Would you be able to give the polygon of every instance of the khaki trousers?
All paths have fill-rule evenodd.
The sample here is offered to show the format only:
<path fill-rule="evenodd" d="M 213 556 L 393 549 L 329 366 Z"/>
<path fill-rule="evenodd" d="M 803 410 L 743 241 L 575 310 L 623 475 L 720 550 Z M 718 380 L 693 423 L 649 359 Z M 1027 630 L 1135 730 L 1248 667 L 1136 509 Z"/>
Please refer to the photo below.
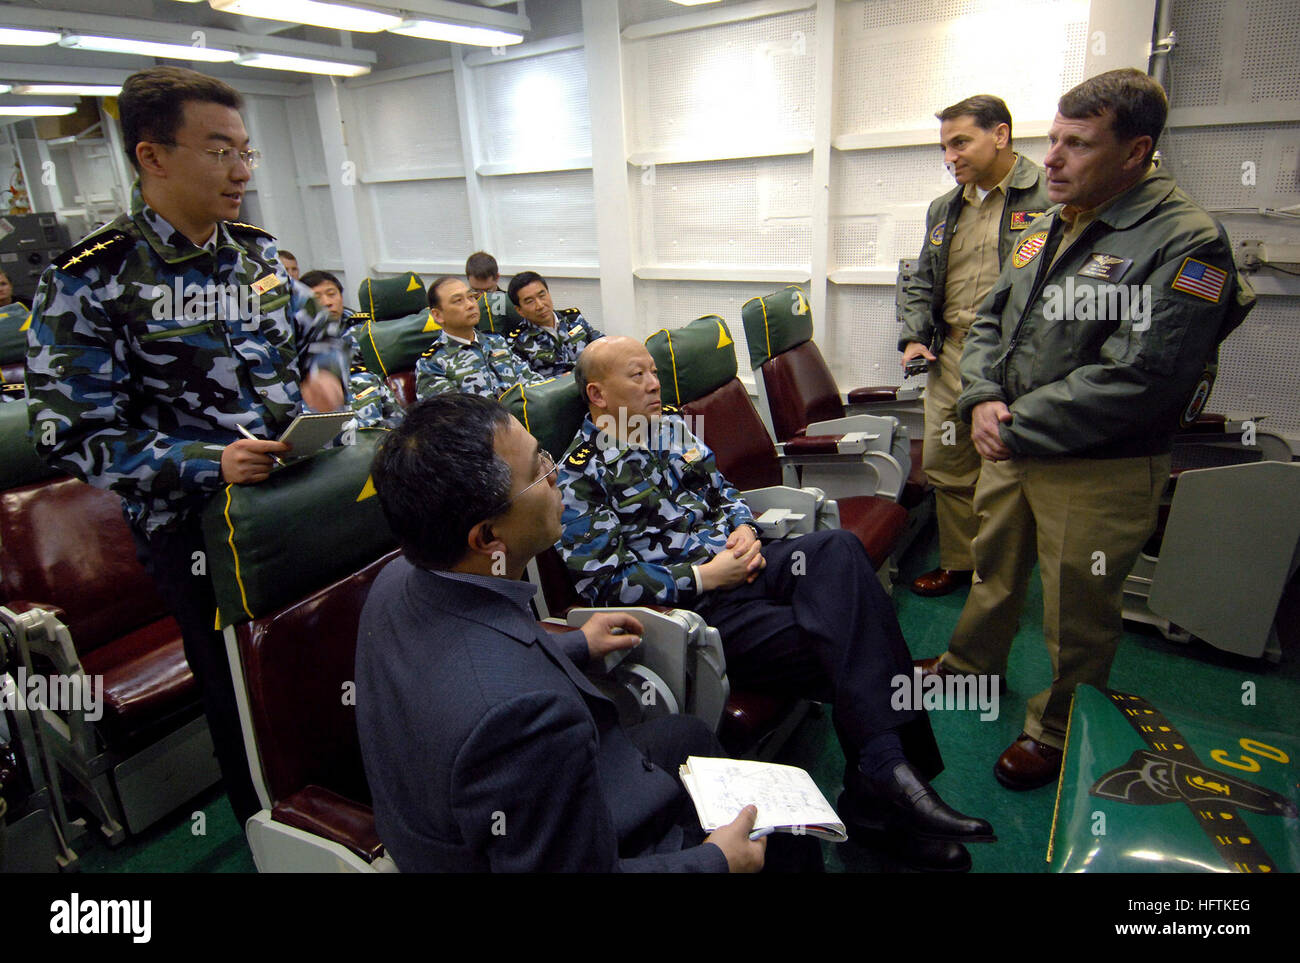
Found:
<path fill-rule="evenodd" d="M 1053 669 L 1052 685 L 1029 700 L 1024 729 L 1033 738 L 1062 749 L 1074 689 L 1080 682 L 1104 688 L 1122 634 L 1122 584 L 1155 526 L 1159 502 L 1169 476 L 1169 454 L 1148 457 L 1097 460 L 1071 457 L 1023 458 L 983 463 L 973 502 L 981 524 L 973 545 L 975 572 L 972 587 L 943 662 L 961 673 L 1004 674 L 1036 555 L 1039 562 L 1044 598 L 1043 633 Z"/>
<path fill-rule="evenodd" d="M 925 397 L 925 429 L 922 463 L 927 478 L 936 490 L 936 512 L 940 543 L 939 568 L 966 572 L 974 567 L 971 544 L 978 531 L 979 522 L 972 502 L 981 467 L 981 460 L 970 439 L 970 428 L 957 413 L 956 401 L 962 390 L 960 363 L 964 339 L 950 339 L 944 341 L 937 365 L 932 365 L 928 378 Z"/>

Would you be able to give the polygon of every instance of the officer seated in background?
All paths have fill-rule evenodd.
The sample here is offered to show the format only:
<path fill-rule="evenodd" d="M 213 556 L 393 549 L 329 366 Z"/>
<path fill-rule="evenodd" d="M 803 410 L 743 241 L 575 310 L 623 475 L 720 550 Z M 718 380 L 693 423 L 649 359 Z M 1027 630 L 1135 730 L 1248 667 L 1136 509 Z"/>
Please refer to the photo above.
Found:
<path fill-rule="evenodd" d="M 313 270 L 302 275 L 300 281 L 311 289 L 317 303 L 328 311 L 332 320 L 340 323 L 341 330 L 346 331 L 350 326 L 350 320 L 357 312 L 344 306 L 342 285 L 338 278 L 328 271 Z"/>
<path fill-rule="evenodd" d="M 467 282 L 475 297 L 483 294 L 500 290 L 499 285 L 500 278 L 498 264 L 493 256 L 483 251 L 479 251 L 470 255 L 467 260 L 465 269 Z"/>
<path fill-rule="evenodd" d="M 547 282 L 537 273 L 529 271 L 515 276 L 508 287 L 509 297 L 524 319 L 505 335 L 516 354 L 527 361 L 530 367 L 544 378 L 553 378 L 572 370 L 582 350 L 590 343 L 602 337 L 603 333 L 592 326 L 576 308 L 554 310 Z"/>
<path fill-rule="evenodd" d="M 479 312 L 475 298 L 465 282 L 458 278 L 443 277 L 433 281 L 428 290 L 431 318 L 442 327 L 416 364 L 416 390 L 419 400 L 447 392 L 464 392 L 495 398 L 517 383 L 533 383 L 544 380 L 511 350 L 505 339 L 499 335 L 477 331 Z"/>
<path fill-rule="evenodd" d="M 926 782 L 943 768 L 926 715 L 919 708 L 894 709 L 892 679 L 911 678 L 911 660 L 891 604 L 859 539 L 844 530 L 822 531 L 762 546 L 751 513 L 735 488 L 719 472 L 711 450 L 691 434 L 675 410 L 662 408 L 654 361 L 640 341 L 609 336 L 589 346 L 579 360 L 574 374 L 590 413 L 561 463 L 558 482 L 565 502 L 561 551 L 580 595 L 596 604 L 681 606 L 695 610 L 720 632 L 732 685 L 739 688 L 834 702 L 833 719 L 847 763 L 840 816 L 855 835 L 888 829 L 887 843 L 920 869 L 968 870 L 971 859 L 961 843 L 994 840 L 990 824 L 950 809 Z"/>
<path fill-rule="evenodd" d="M 357 645 L 358 731 L 379 836 L 402 871 L 755 871 L 763 866 L 767 840 L 749 841 L 757 810 L 747 805 L 732 823 L 704 837 L 676 773 L 688 755 L 723 755 L 706 724 L 691 716 L 672 716 L 623 730 L 614 705 L 577 669 L 591 659 L 639 644 L 642 625 L 626 613 L 599 613 L 580 629 L 556 636 L 538 626 L 528 606 L 536 587 L 520 579 L 527 562 L 559 538 L 561 501 L 553 480 L 555 464 L 517 420 L 493 400 L 454 393 L 419 403 L 382 445 L 372 466 L 374 484 L 388 523 L 401 539 L 403 554 L 378 576 L 363 608 Z"/>
<path fill-rule="evenodd" d="M 356 428 L 376 427 L 392 428 L 402 420 L 404 411 L 389 385 L 379 373 L 370 370 L 365 362 L 357 335 L 363 329 L 359 326 L 343 336 L 342 340 L 348 351 L 350 364 L 347 392 L 347 401 L 356 416 Z"/>

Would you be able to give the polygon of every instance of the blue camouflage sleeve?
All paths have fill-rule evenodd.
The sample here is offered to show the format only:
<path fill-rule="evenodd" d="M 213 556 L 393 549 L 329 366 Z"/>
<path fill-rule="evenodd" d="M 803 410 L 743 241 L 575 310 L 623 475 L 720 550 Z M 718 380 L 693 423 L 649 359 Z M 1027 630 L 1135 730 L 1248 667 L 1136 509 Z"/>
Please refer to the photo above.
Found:
<path fill-rule="evenodd" d="M 310 288 L 300 282 L 289 279 L 286 272 L 285 277 L 290 286 L 290 302 L 288 314 L 294 326 L 298 353 L 299 370 L 305 375 L 317 369 L 335 374 L 343 385 L 347 385 L 350 360 L 347 349 L 341 338 L 341 321 L 334 321 L 327 310 L 317 305 Z M 285 272 L 283 266 L 277 266 L 277 273 Z"/>
<path fill-rule="evenodd" d="M 567 459 L 560 466 L 558 481 L 563 500 L 562 530 L 560 552 L 575 582 L 575 590 L 592 604 L 618 605 L 655 604 L 670 606 L 687 604 L 696 597 L 696 585 L 691 562 L 683 562 L 664 565 L 643 561 L 627 544 L 620 521 L 598 476 L 601 468 L 589 461 L 585 473 L 571 468 Z"/>
<path fill-rule="evenodd" d="M 186 492 L 213 491 L 220 487 L 220 457 L 225 446 L 174 437 L 134 423 L 129 416 L 130 398 L 122 388 L 129 380 L 124 336 L 115 329 L 96 295 L 99 272 L 93 269 L 82 275 L 71 275 L 52 267 L 46 271 L 34 301 L 28 337 L 27 383 L 32 403 L 29 410 L 33 442 L 42 458 L 57 468 L 98 487 L 109 488 L 136 502 L 177 497 Z"/>

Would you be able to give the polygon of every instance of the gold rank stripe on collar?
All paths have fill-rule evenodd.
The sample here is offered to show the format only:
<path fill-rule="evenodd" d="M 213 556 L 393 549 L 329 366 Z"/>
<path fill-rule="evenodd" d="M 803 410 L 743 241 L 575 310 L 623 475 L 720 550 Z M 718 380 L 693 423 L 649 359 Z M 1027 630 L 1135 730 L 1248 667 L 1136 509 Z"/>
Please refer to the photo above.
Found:
<path fill-rule="evenodd" d="M 117 229 L 105 232 L 93 234 L 60 255 L 55 262 L 61 271 L 87 267 L 115 252 L 123 255 L 133 242 L 127 233 Z"/>
<path fill-rule="evenodd" d="M 235 233 L 251 234 L 265 238 L 274 241 L 276 237 L 261 227 L 243 222 L 225 222 L 228 229 Z"/>

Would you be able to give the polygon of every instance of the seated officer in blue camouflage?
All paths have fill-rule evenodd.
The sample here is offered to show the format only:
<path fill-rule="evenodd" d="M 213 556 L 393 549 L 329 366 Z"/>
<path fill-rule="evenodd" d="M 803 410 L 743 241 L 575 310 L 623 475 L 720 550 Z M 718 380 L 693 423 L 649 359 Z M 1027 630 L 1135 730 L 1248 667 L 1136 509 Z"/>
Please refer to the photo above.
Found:
<path fill-rule="evenodd" d="M 369 315 L 361 314 L 345 306 L 342 284 L 336 276 L 329 272 L 320 270 L 305 272 L 300 278 L 301 282 L 311 288 L 313 296 L 319 306 L 327 310 L 332 320 L 338 323 L 341 331 L 346 332 L 362 321 L 368 320 Z"/>
<path fill-rule="evenodd" d="M 530 367 L 544 378 L 553 378 L 571 371 L 583 349 L 592 342 L 604 336 L 583 317 L 577 308 L 554 310 L 547 282 L 537 273 L 529 271 L 518 274 L 512 279 L 507 294 L 524 319 L 505 335 L 517 355 L 526 360 Z"/>
<path fill-rule="evenodd" d="M 142 560 L 182 628 L 186 658 L 198 682 L 231 805 L 241 823 L 260 808 L 249 773 L 222 637 L 213 630 L 216 603 L 205 567 L 194 565 L 205 549 L 199 521 L 205 503 L 225 485 L 262 483 L 273 469 L 272 455 L 290 449 L 275 439 L 303 409 L 332 410 L 343 405 L 345 360 L 326 311 L 318 309 L 307 288 L 291 280 L 278 260 L 273 236 L 236 219 L 259 152 L 252 149 L 241 117 L 242 95 L 223 82 L 179 67 L 154 67 L 129 76 L 118 99 L 125 149 L 140 178 L 133 189 L 131 209 L 56 259 L 43 275 L 33 306 L 27 360 L 32 436 L 40 455 L 59 470 L 122 495 Z"/>
<path fill-rule="evenodd" d="M 993 840 L 990 824 L 948 808 L 926 781 L 943 768 L 927 719 L 920 707 L 894 708 L 891 697 L 898 677 L 911 680 L 911 660 L 888 597 L 861 542 L 846 530 L 823 531 L 766 545 L 759 542 L 749 507 L 718 469 L 712 451 L 690 432 L 676 410 L 662 407 L 654 360 L 639 341 L 609 336 L 585 349 L 575 369 L 575 380 L 588 402 L 589 415 L 561 463 L 558 481 L 564 505 L 561 551 L 578 591 L 588 602 L 625 605 L 656 604 L 696 609 L 720 633 L 734 687 L 833 701 L 835 724 L 847 763 L 840 817 L 858 837 L 885 828 L 893 831 L 885 840 L 919 868 L 958 871 L 970 868 L 970 857 L 961 843 Z"/>
<path fill-rule="evenodd" d="M 416 364 L 416 393 L 419 400 L 447 392 L 464 392 L 495 399 L 517 383 L 533 384 L 545 379 L 512 351 L 503 336 L 478 331 L 479 310 L 472 291 L 460 278 L 444 277 L 431 283 L 428 294 L 431 316 L 442 328 Z"/>
<path fill-rule="evenodd" d="M 388 384 L 380 374 L 369 370 L 365 363 L 356 334 L 359 328 L 345 334 L 342 339 L 347 348 L 350 360 L 350 368 L 347 389 L 348 403 L 357 417 L 356 428 L 376 427 L 394 428 L 402 419 L 405 413 Z"/>

